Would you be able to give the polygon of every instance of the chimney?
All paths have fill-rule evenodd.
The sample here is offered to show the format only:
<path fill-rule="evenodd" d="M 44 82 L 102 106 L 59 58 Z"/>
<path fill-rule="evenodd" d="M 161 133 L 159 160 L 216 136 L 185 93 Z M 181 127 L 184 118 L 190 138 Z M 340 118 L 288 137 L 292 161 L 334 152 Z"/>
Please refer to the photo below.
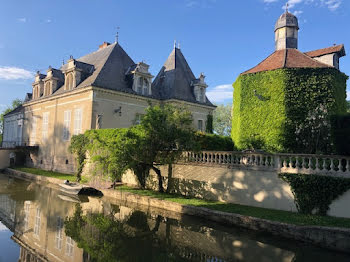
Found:
<path fill-rule="evenodd" d="M 107 42 L 103 42 L 103 44 L 99 45 L 99 49 L 102 49 L 110 45 L 111 45 L 111 44 Z"/>

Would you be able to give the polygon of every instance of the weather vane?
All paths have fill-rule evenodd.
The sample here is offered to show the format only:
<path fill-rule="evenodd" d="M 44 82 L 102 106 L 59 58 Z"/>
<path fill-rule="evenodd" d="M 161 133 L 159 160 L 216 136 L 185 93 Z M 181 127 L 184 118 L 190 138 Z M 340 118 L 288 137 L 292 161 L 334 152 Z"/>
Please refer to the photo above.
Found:
<path fill-rule="evenodd" d="M 286 13 L 288 13 L 288 11 L 289 3 L 287 1 L 286 6 Z"/>
<path fill-rule="evenodd" d="M 116 43 L 118 43 L 119 37 L 119 31 L 120 27 L 118 25 L 117 29 L 116 38 Z"/>

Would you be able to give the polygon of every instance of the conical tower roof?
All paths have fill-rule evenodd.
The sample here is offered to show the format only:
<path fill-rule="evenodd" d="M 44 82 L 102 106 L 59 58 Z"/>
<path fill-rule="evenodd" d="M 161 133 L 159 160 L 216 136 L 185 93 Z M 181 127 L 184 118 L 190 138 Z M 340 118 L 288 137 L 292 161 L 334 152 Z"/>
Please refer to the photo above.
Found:
<path fill-rule="evenodd" d="M 152 92 L 157 93 L 159 97 L 163 100 L 174 99 L 182 100 L 195 103 L 199 103 L 195 98 L 193 89 L 192 84 L 196 79 L 184 56 L 179 48 L 174 48 L 166 61 L 158 74 L 152 84 Z M 205 104 L 212 106 L 212 103 L 206 98 L 207 102 Z"/>

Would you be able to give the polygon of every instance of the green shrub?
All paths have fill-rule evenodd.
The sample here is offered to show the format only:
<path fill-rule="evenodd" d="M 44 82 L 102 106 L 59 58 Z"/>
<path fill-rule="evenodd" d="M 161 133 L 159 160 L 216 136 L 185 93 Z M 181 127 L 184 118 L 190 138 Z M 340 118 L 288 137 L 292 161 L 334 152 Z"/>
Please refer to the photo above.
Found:
<path fill-rule="evenodd" d="M 318 153 L 331 153 L 333 149 L 331 136 L 330 115 L 339 114 L 346 112 L 346 84 L 347 76 L 336 69 L 322 68 L 300 68 L 298 69 L 280 69 L 252 74 L 240 75 L 234 85 L 234 96 L 232 128 L 232 137 L 236 147 L 241 150 L 249 148 L 262 149 L 272 152 Z"/>
<path fill-rule="evenodd" d="M 337 154 L 344 155 L 350 155 L 350 114 L 348 113 L 349 114 L 337 115 L 333 116 L 331 121 L 332 125 L 333 135 L 336 152 Z"/>
<path fill-rule="evenodd" d="M 201 132 L 197 132 L 196 135 L 197 141 L 199 145 L 199 150 L 204 150 L 225 151 L 233 151 L 234 149 L 234 144 L 231 137 L 217 135 L 215 134 L 206 134 Z"/>
<path fill-rule="evenodd" d="M 343 178 L 339 178 L 327 176 L 312 175 L 296 174 L 279 174 L 279 177 L 288 183 L 291 187 L 294 196 L 294 200 L 296 205 L 299 212 L 305 214 L 310 214 L 315 213 L 319 215 L 327 215 L 327 211 L 329 210 L 329 206 L 332 202 L 334 200 L 350 189 L 350 179 Z"/>

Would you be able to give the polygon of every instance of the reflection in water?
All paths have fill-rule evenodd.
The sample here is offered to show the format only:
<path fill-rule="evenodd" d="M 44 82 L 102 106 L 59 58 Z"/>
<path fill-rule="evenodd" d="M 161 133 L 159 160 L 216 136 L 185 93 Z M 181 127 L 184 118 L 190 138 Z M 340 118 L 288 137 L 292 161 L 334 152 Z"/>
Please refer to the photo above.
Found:
<path fill-rule="evenodd" d="M 126 205 L 106 198 L 72 198 L 64 195 L 56 189 L 21 180 L 15 180 L 0 176 L 0 220 L 7 228 L 13 232 L 11 239 L 21 247 L 17 258 L 11 257 L 4 261 L 78 261 L 208 261 L 283 261 L 287 262 L 316 261 L 350 261 L 348 255 L 323 250 L 291 241 L 237 228 L 231 228 L 208 222 L 195 218 L 130 204 Z M 0 246 L 9 243 L 9 235 L 6 240 L 0 237 Z"/>

